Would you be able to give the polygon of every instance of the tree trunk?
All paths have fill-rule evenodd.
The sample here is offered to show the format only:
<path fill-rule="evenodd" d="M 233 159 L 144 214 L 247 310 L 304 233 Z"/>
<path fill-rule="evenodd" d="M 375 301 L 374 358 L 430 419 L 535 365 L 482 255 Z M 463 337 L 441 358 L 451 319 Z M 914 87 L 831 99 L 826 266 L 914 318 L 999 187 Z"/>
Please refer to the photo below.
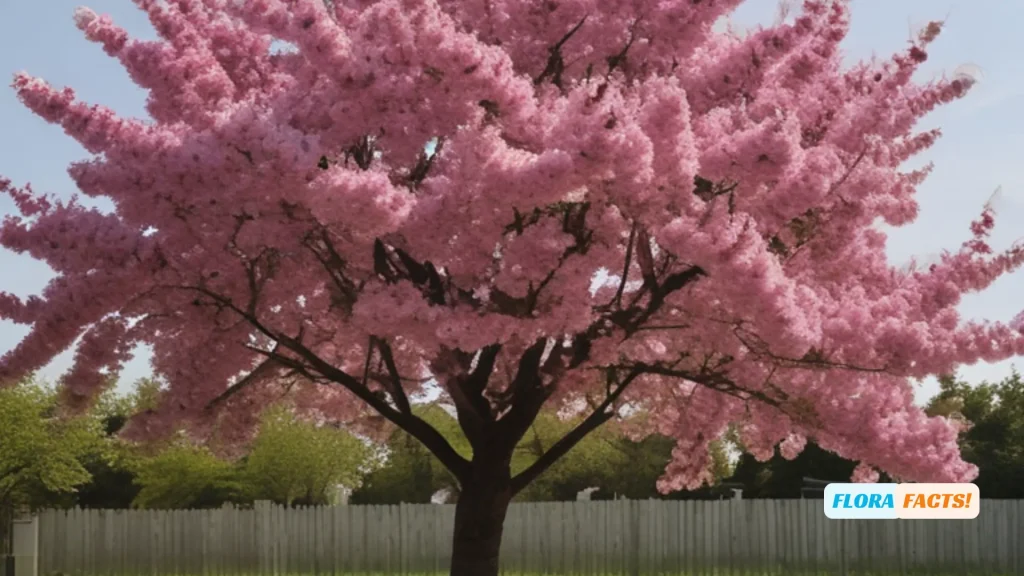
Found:
<path fill-rule="evenodd" d="M 508 466 L 496 466 L 492 463 L 475 463 L 469 478 L 462 487 L 456 506 L 450 576 L 499 576 L 499 556 L 504 522 L 512 494 Z"/>

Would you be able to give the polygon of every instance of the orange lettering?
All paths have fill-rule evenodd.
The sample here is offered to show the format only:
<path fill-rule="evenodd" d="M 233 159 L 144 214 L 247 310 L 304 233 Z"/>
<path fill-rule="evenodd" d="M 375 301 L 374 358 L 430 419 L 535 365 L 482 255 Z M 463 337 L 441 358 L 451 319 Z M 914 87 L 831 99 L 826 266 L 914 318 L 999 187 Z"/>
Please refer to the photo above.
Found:
<path fill-rule="evenodd" d="M 944 493 L 922 494 L 906 493 L 902 505 L 904 509 L 923 509 L 927 508 L 931 509 L 950 508 L 956 509 L 969 508 L 971 501 L 971 495 L 963 493 Z"/>

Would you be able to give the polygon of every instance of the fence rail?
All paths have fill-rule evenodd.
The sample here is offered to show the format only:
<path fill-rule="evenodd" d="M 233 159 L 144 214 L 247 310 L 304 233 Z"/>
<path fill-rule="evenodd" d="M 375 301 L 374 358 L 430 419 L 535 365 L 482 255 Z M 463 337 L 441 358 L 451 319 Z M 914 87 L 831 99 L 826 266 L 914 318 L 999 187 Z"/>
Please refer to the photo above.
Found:
<path fill-rule="evenodd" d="M 985 500 L 976 520 L 829 520 L 823 515 L 822 500 L 737 500 L 729 501 L 612 501 L 513 504 L 505 524 L 501 566 L 510 574 L 669 574 L 702 575 L 833 574 L 1024 575 L 1024 501 Z M 340 575 L 364 573 L 403 574 L 444 573 L 449 565 L 454 507 L 447 505 L 349 506 L 288 509 L 261 503 L 252 509 L 231 508 L 179 511 L 119 511 L 93 510 L 47 511 L 39 517 L 39 576 L 110 575 L 139 576 L 186 575 Z"/>

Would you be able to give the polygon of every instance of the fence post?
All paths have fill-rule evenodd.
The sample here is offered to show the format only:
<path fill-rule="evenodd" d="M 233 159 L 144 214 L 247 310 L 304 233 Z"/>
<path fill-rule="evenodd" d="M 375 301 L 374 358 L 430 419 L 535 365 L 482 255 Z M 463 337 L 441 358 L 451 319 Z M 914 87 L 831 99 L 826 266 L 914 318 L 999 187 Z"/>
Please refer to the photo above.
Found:
<path fill-rule="evenodd" d="M 274 547 L 272 521 L 272 502 L 266 501 L 256 501 L 253 508 L 257 535 L 257 547 L 258 569 L 260 575 L 269 575 L 276 573 L 276 564 L 274 560 Z"/>
<path fill-rule="evenodd" d="M 38 516 L 34 515 L 13 520 L 11 553 L 14 560 L 14 567 L 13 576 L 38 576 L 38 527 L 39 523 Z"/>
<path fill-rule="evenodd" d="M 840 576 L 847 576 L 848 572 L 847 538 L 847 532 L 846 530 L 848 521 L 844 519 L 837 520 L 840 524 Z"/>
<path fill-rule="evenodd" d="M 642 544 L 641 531 L 641 526 L 640 501 L 634 500 L 627 500 L 626 502 L 631 511 L 632 535 L 632 542 L 633 560 L 631 568 L 631 576 L 639 576 L 641 567 L 641 548 Z"/>

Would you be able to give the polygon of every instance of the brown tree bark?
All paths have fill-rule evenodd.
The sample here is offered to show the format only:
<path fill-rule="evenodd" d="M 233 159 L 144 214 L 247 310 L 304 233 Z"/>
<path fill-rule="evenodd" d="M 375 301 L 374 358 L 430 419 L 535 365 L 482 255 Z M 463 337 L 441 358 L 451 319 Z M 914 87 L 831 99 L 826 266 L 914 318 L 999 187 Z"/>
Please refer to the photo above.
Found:
<path fill-rule="evenodd" d="M 496 462 L 488 457 L 480 461 L 475 461 L 461 488 L 461 492 L 456 506 L 450 576 L 497 576 L 499 572 L 499 559 L 503 527 L 509 505 L 513 495 L 508 459 L 503 458 Z"/>

